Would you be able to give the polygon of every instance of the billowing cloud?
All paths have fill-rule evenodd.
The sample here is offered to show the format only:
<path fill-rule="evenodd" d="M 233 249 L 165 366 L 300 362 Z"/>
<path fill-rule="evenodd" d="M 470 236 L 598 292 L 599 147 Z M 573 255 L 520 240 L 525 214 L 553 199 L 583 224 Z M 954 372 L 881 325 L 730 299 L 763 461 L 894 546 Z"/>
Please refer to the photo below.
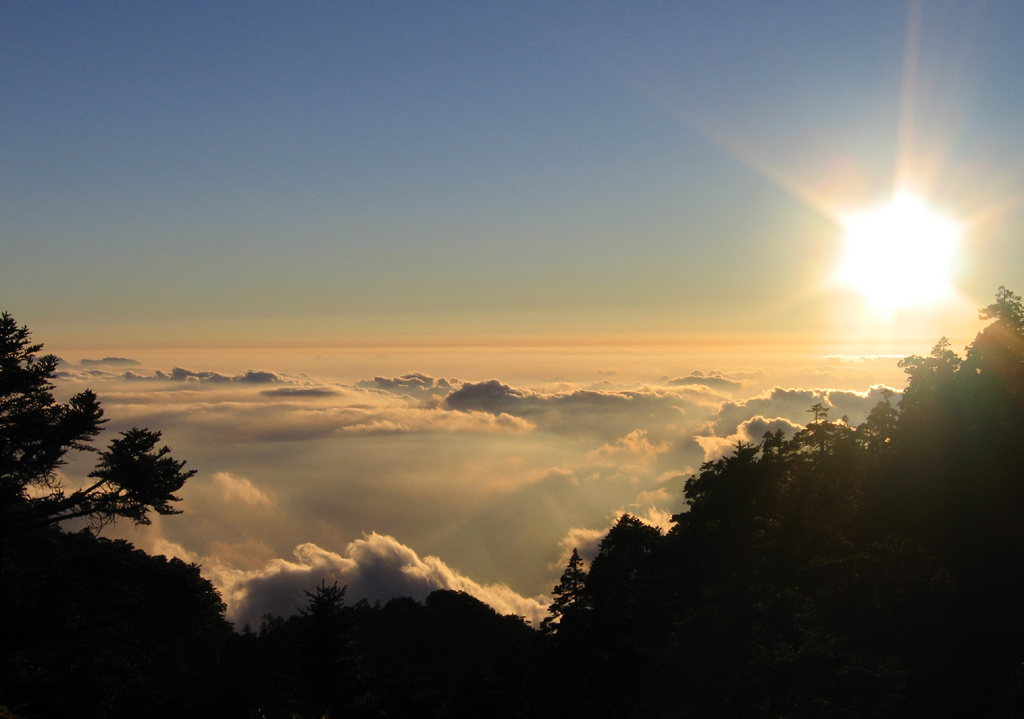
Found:
<path fill-rule="evenodd" d="M 872 409 L 885 399 L 885 392 L 893 392 L 890 402 L 895 406 L 902 397 L 902 393 L 894 391 L 883 385 L 876 385 L 866 392 L 858 392 L 846 390 L 830 390 L 825 395 L 832 408 L 828 418 L 835 420 L 847 416 L 851 425 L 857 426 L 866 420 Z"/>
<path fill-rule="evenodd" d="M 378 376 L 371 380 L 364 380 L 358 383 L 358 386 L 417 397 L 445 396 L 461 384 L 456 380 L 450 380 L 442 378 L 435 378 L 425 374 L 416 372 L 396 377 L 388 377 Z"/>
<path fill-rule="evenodd" d="M 466 383 L 445 398 L 444 406 L 463 412 L 479 411 L 495 414 L 503 413 L 528 419 L 540 429 L 569 436 L 594 435 L 610 440 L 639 428 L 646 428 L 652 435 L 664 433 L 687 421 L 693 424 L 710 417 L 725 398 L 705 386 L 665 389 L 644 387 L 637 389 L 578 389 L 554 392 L 541 392 L 523 388 L 514 388 L 495 379 L 477 383 Z"/>
<path fill-rule="evenodd" d="M 445 403 L 450 408 L 463 411 L 483 411 L 495 414 L 521 406 L 523 400 L 527 398 L 528 394 L 520 390 L 515 390 L 496 379 L 492 379 L 483 382 L 475 383 L 467 383 L 447 396 Z"/>
<path fill-rule="evenodd" d="M 741 402 L 728 402 L 723 404 L 714 423 L 714 434 L 719 437 L 728 436 L 736 433 L 741 423 L 758 416 L 784 418 L 795 424 L 804 424 L 812 418 L 809 410 L 812 405 L 820 403 L 829 408 L 829 419 L 837 419 L 846 416 L 854 427 L 863 422 L 875 406 L 884 399 L 884 393 L 888 389 L 883 385 L 878 385 L 865 392 L 830 389 L 787 389 L 776 387 L 760 395 Z M 901 395 L 897 393 L 891 400 L 894 404 L 899 401 Z"/>
<path fill-rule="evenodd" d="M 728 402 L 722 405 L 714 425 L 715 430 L 714 434 L 720 437 L 726 437 L 737 433 L 740 424 L 757 416 L 783 418 L 797 424 L 804 424 L 810 419 L 808 411 L 811 406 L 818 403 L 828 404 L 823 390 L 805 389 L 788 389 L 776 387 L 762 394 L 741 402 Z"/>
<path fill-rule="evenodd" d="M 437 588 L 463 591 L 488 604 L 500 613 L 519 615 L 536 624 L 546 615 L 547 597 L 524 597 L 502 584 L 481 584 L 454 570 L 436 556 L 420 557 L 414 550 L 390 536 L 371 533 L 348 544 L 342 555 L 309 543 L 302 544 L 294 548 L 294 559 L 273 559 L 258 571 L 239 571 L 223 566 L 211 566 L 210 573 L 229 606 L 229 618 L 239 624 L 256 624 L 265 613 L 288 616 L 305 605 L 305 593 L 323 581 L 347 586 L 347 600 L 385 601 L 391 597 L 406 596 L 421 600 Z M 165 551 L 177 551 L 173 544 L 163 544 Z"/>
<path fill-rule="evenodd" d="M 742 422 L 734 433 L 726 437 L 712 436 L 697 436 L 693 439 L 703 448 L 705 462 L 717 459 L 730 453 L 739 443 L 746 444 L 759 444 L 767 432 L 773 433 L 780 430 L 789 438 L 804 427 L 785 418 L 778 417 L 770 419 L 757 415 Z"/>

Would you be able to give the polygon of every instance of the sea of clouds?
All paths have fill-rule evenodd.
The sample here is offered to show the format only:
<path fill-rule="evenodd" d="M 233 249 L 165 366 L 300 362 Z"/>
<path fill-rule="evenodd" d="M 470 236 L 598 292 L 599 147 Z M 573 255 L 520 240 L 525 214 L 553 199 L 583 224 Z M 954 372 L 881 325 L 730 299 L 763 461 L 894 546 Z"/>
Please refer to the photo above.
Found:
<path fill-rule="evenodd" d="M 135 426 L 160 430 L 175 456 L 199 472 L 180 492 L 182 515 L 156 517 L 149 527 L 117 526 L 114 531 L 145 549 L 199 563 L 224 596 L 232 622 L 257 625 L 264 614 L 289 615 L 305 603 L 304 593 L 324 580 L 348 586 L 349 600 L 385 601 L 392 596 L 424 597 L 437 588 L 464 590 L 504 613 L 522 615 L 536 624 L 545 616 L 549 593 L 573 547 L 591 558 L 604 532 L 626 511 L 667 530 L 673 514 L 686 510 L 682 492 L 686 478 L 739 443 L 757 443 L 767 431 L 795 432 L 808 421 L 811 404 L 828 404 L 832 418 L 859 424 L 882 398 L 883 385 L 872 383 L 872 368 L 895 365 L 894 358 L 828 358 L 804 374 L 823 383 L 817 389 L 766 385 L 765 372 L 700 371 L 632 385 L 613 372 L 588 385 L 555 379 L 521 387 L 493 378 L 473 381 L 414 372 L 343 383 L 264 369 L 226 373 L 177 367 L 154 369 L 121 357 L 61 362 L 58 387 L 64 396 L 87 386 L 98 393 L 109 417 L 107 435 Z M 87 458 L 65 467 L 68 483 L 82 482 L 90 467 Z M 863 390 L 820 388 L 837 378 L 863 382 Z"/>

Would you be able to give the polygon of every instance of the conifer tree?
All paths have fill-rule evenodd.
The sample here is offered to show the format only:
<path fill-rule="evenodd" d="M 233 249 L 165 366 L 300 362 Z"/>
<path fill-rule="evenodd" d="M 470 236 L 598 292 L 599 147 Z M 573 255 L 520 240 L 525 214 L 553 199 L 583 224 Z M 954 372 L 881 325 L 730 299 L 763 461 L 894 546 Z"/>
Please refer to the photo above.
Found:
<path fill-rule="evenodd" d="M 556 626 L 563 629 L 568 626 L 578 624 L 587 608 L 586 597 L 586 571 L 583 567 L 583 561 L 575 547 L 558 584 L 553 588 L 552 593 L 555 598 L 549 607 L 550 617 L 544 620 L 541 627 L 546 631 L 557 631 Z"/>
<path fill-rule="evenodd" d="M 105 421 L 97 395 L 88 389 L 75 395 L 66 403 L 59 403 L 52 394 L 58 361 L 54 355 L 37 356 L 43 345 L 31 344 L 29 328 L 18 325 L 8 312 L 0 315 L 0 545 L 5 537 L 59 524 L 72 519 L 85 519 L 95 528 L 125 517 L 138 524 L 149 524 L 149 510 L 162 514 L 179 513 L 170 504 L 179 500 L 174 494 L 195 472 L 182 470 L 184 463 L 171 458 L 167 447 L 158 448 L 160 433 L 134 427 L 113 440 L 106 451 L 99 452 L 99 461 L 84 487 L 70 488 L 59 471 L 71 452 L 97 452 L 89 443 L 99 434 Z"/>

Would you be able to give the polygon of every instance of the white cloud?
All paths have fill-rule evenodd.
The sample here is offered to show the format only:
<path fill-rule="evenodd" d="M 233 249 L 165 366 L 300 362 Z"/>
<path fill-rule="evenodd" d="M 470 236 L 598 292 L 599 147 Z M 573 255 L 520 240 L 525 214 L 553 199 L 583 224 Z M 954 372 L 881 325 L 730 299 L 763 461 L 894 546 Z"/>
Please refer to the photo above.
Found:
<path fill-rule="evenodd" d="M 726 437 L 710 436 L 697 436 L 693 439 L 700 445 L 704 452 L 704 461 L 710 461 L 729 454 L 738 443 L 749 444 L 759 444 L 766 433 L 782 430 L 788 438 L 804 427 L 781 417 L 769 419 L 759 415 L 742 422 L 734 433 Z"/>
<path fill-rule="evenodd" d="M 481 584 L 454 570 L 435 556 L 419 557 L 415 551 L 387 535 L 371 533 L 348 544 L 342 555 L 308 542 L 294 548 L 294 559 L 272 559 L 262 570 L 242 572 L 215 562 L 209 574 L 229 605 L 229 619 L 238 623 L 256 624 L 265 613 L 289 616 L 305 604 L 305 591 L 310 591 L 322 581 L 347 586 L 347 600 L 385 601 L 391 597 L 406 596 L 421 600 L 437 588 L 463 591 L 487 603 L 501 614 L 517 614 L 537 624 L 546 616 L 547 597 L 524 597 L 502 584 Z"/>
<path fill-rule="evenodd" d="M 243 477 L 237 477 L 227 472 L 215 472 L 211 478 L 213 487 L 219 494 L 222 501 L 229 503 L 237 502 L 250 507 L 271 508 L 274 503 L 266 494 L 254 486 L 251 481 Z"/>

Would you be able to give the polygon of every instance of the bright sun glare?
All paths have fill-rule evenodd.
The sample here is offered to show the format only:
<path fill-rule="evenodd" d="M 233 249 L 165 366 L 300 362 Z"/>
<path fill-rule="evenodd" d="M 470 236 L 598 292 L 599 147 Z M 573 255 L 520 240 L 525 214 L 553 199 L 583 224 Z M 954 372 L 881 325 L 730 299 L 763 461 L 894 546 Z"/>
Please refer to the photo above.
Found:
<path fill-rule="evenodd" d="M 873 305 L 880 310 L 893 311 L 907 307 L 925 305 L 940 301 L 952 293 L 950 274 L 959 231 L 956 225 L 930 212 L 920 200 L 902 195 L 889 205 L 876 210 L 850 217 L 846 222 L 846 254 L 837 277 L 839 281 L 858 290 Z"/>

